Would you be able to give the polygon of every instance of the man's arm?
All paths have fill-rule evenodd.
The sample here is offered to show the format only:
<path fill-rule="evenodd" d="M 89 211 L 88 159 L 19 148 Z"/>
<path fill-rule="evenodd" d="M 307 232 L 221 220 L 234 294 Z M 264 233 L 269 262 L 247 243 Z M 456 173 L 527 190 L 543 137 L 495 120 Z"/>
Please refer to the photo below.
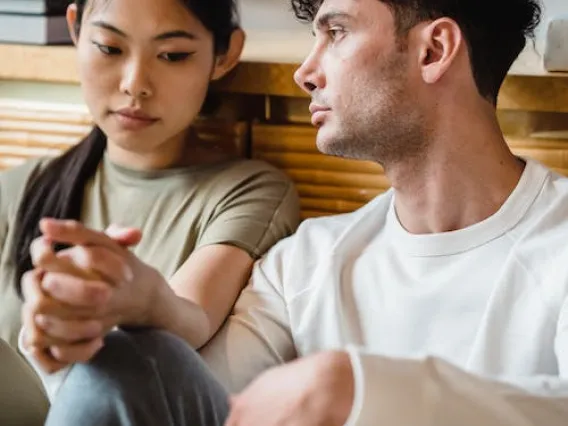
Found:
<path fill-rule="evenodd" d="M 389 424 L 420 426 L 434 425 L 439 426 L 532 426 L 536 425 L 559 426 L 567 424 L 568 414 L 568 298 L 562 309 L 558 324 L 555 349 L 559 367 L 559 376 L 548 376 L 483 378 L 463 371 L 439 359 L 431 358 L 421 361 L 409 361 L 386 358 L 351 347 L 349 351 L 354 374 L 355 398 L 352 411 L 346 426 L 380 425 Z"/>
<path fill-rule="evenodd" d="M 264 258 L 255 264 L 250 281 L 239 297 L 232 314 L 218 333 L 200 352 L 220 381 L 233 393 L 241 390 L 262 372 L 274 366 L 293 360 L 297 356 L 289 325 L 287 308 L 283 293 L 282 280 L 278 278 L 278 272 L 283 270 L 284 254 L 289 241 L 283 241 Z"/>
<path fill-rule="evenodd" d="M 345 406 L 344 402 L 348 399 L 350 409 L 344 413 L 345 426 L 389 425 L 408 426 L 520 426 L 537 425 L 556 426 L 565 425 L 568 417 L 568 302 L 566 302 L 558 326 L 556 349 L 560 372 L 560 376 L 504 377 L 489 379 L 468 373 L 439 359 L 433 358 L 418 361 L 386 358 L 355 347 L 347 348 L 348 357 L 336 358 L 347 364 L 344 369 L 337 363 L 325 371 L 326 381 L 333 382 L 333 375 L 342 376 L 342 386 L 320 386 L 317 399 L 329 401 L 328 407 Z M 202 353 L 222 381 L 233 391 L 240 391 L 264 370 L 295 358 L 293 341 L 289 328 L 282 287 L 273 284 L 272 271 L 286 269 L 281 265 L 275 269 L 271 258 L 267 265 L 257 264 L 254 269 L 253 278 L 237 304 L 235 311 L 222 331 Z M 277 388 L 282 385 L 269 380 L 260 379 L 254 388 L 248 388 L 240 399 L 241 411 L 237 417 L 258 416 L 267 424 L 277 411 L 273 406 L 267 419 L 260 412 L 255 413 L 259 398 L 264 394 L 271 394 L 271 385 Z M 291 365 L 285 371 L 284 377 L 298 375 L 293 381 L 305 383 L 306 364 L 318 369 L 318 361 L 313 357 L 309 357 L 303 367 Z M 350 368 L 353 372 L 350 384 L 342 373 Z M 280 389 L 280 400 L 292 395 L 285 395 L 286 389 Z M 249 405 L 246 400 L 251 395 L 255 398 Z M 296 389 L 296 394 L 305 389 Z"/>

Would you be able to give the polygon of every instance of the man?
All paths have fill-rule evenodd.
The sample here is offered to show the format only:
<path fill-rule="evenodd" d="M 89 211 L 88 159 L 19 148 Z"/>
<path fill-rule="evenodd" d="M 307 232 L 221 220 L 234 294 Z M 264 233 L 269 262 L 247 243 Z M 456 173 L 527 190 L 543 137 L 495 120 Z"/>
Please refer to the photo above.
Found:
<path fill-rule="evenodd" d="M 568 416 L 568 228 L 568 181 L 533 161 L 515 157 L 507 147 L 495 115 L 496 95 L 507 71 L 539 19 L 539 5 L 533 0 L 342 0 L 292 1 L 297 15 L 314 22 L 315 46 L 296 74 L 296 80 L 312 97 L 313 124 L 318 127 L 317 144 L 322 153 L 377 161 L 383 165 L 393 189 L 352 214 L 306 221 L 294 236 L 278 244 L 256 267 L 226 326 L 201 353 L 211 370 L 184 343 L 160 332 L 117 332 L 109 334 L 104 347 L 89 364 L 74 366 L 53 405 L 48 424 L 119 425 L 141 424 L 264 425 L 437 425 L 564 425 Z M 61 225 L 61 239 L 69 243 L 94 241 L 101 236 L 78 226 L 66 231 Z M 210 371 L 235 394 L 229 398 Z"/>

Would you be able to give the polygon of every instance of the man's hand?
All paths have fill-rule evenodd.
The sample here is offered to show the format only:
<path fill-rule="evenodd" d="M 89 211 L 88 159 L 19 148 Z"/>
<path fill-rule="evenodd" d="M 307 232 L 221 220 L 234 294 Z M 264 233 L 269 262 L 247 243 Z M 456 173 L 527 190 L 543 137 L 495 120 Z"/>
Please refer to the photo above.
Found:
<path fill-rule="evenodd" d="M 252 425 L 275 426 L 342 426 L 347 420 L 352 408 L 354 396 L 354 382 L 349 354 L 342 352 L 324 352 L 269 370 L 254 381 L 240 394 L 231 398 L 231 411 L 225 426 L 245 426 Z"/>

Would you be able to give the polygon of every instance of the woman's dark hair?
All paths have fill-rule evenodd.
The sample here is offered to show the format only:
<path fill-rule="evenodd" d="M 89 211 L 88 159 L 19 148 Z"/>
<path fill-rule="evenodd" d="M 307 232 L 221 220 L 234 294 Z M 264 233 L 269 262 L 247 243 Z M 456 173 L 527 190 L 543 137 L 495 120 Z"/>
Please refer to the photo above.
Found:
<path fill-rule="evenodd" d="M 80 220 L 85 186 L 88 181 L 95 173 L 106 149 L 106 135 L 96 126 L 87 137 L 75 146 L 50 162 L 30 184 L 24 193 L 15 222 L 15 236 L 13 246 L 13 259 L 16 271 L 15 282 L 17 292 L 21 296 L 21 279 L 24 273 L 33 268 L 29 252 L 31 241 L 40 236 L 39 223 L 43 217 Z M 223 54 L 228 50 L 232 33 L 238 26 L 235 0 L 179 0 L 213 35 L 215 54 Z M 109 0 L 74 0 L 77 8 L 76 35 L 80 34 L 82 18 L 88 3 L 95 1 L 111 1 Z M 201 113 L 211 109 L 211 98 L 208 98 Z"/>
<path fill-rule="evenodd" d="M 527 37 L 532 37 L 541 17 L 541 0 L 379 0 L 390 8 L 394 15 L 399 38 L 406 37 L 408 31 L 418 23 L 445 17 L 455 20 L 461 28 L 468 47 L 472 69 L 476 84 L 481 95 L 495 103 L 501 86 L 511 65 L 525 46 Z M 291 0 L 292 7 L 299 20 L 312 22 L 324 0 Z"/>

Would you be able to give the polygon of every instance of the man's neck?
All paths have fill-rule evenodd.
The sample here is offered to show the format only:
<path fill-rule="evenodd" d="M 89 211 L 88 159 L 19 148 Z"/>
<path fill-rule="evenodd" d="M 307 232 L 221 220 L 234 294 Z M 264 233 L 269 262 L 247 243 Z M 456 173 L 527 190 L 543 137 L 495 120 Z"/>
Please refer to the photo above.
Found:
<path fill-rule="evenodd" d="M 513 155 L 508 148 L 499 129 L 497 122 L 485 117 L 478 120 L 473 119 L 466 127 L 459 127 L 449 121 L 443 132 L 438 132 L 438 136 L 432 140 L 425 155 L 403 164 L 385 165 L 386 173 L 395 191 L 395 206 L 398 217 L 403 227 L 413 234 L 439 233 L 462 229 L 484 220 L 496 213 L 514 190 L 524 170 L 524 162 Z"/>

